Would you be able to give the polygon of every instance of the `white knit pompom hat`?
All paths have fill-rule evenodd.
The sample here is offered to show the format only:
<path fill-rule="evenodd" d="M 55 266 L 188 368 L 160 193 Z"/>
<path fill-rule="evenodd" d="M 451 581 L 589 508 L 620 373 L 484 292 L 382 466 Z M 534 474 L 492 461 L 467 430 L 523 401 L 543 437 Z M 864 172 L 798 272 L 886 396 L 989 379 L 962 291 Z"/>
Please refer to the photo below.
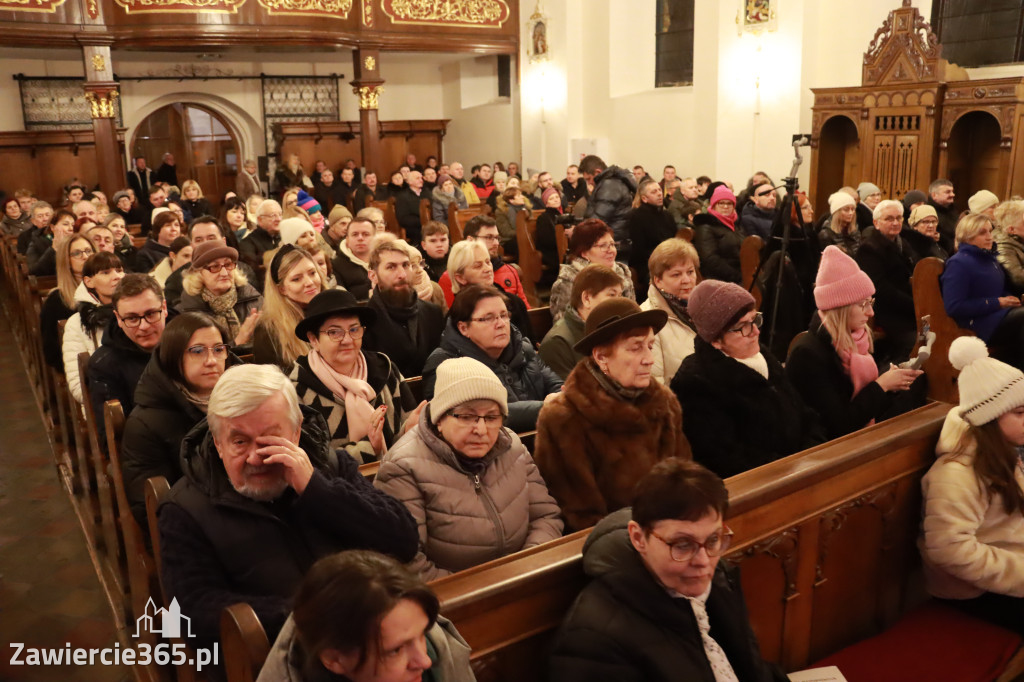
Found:
<path fill-rule="evenodd" d="M 960 337 L 951 344 L 949 354 L 950 363 L 959 370 L 960 416 L 972 426 L 981 426 L 1024 404 L 1024 373 L 1012 366 L 990 357 L 985 343 L 978 337 Z"/>
<path fill-rule="evenodd" d="M 480 361 L 466 357 L 447 359 L 437 367 L 434 395 L 429 404 L 431 422 L 435 424 L 451 409 L 469 401 L 484 399 L 492 400 L 499 405 L 502 415 L 508 416 L 508 391 L 494 373 Z"/>

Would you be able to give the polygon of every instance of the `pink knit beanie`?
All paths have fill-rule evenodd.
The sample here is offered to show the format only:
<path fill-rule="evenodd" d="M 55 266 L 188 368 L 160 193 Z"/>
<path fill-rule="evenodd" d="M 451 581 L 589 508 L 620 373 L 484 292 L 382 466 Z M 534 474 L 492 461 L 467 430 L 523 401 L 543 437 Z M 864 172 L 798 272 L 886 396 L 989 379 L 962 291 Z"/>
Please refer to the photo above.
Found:
<path fill-rule="evenodd" d="M 814 294 L 817 307 L 821 312 L 860 302 L 872 296 L 876 292 L 870 277 L 860 269 L 855 260 L 834 245 L 829 245 L 823 252 L 815 283 Z"/>
<path fill-rule="evenodd" d="M 558 195 L 558 191 L 554 187 L 550 187 L 543 192 L 542 197 L 542 203 L 546 208 L 549 197 L 553 195 Z"/>
<path fill-rule="evenodd" d="M 725 185 L 719 185 L 714 191 L 709 202 L 708 207 L 713 208 L 717 202 L 725 200 L 732 202 L 735 206 L 736 202 L 736 198 L 734 193 Z"/>

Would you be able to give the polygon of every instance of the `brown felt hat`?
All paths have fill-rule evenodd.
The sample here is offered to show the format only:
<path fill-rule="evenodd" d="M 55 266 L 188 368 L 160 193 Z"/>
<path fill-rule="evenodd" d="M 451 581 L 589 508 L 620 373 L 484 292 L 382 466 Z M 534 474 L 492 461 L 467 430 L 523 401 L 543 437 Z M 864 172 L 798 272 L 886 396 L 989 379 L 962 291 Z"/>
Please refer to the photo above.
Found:
<path fill-rule="evenodd" d="M 192 270 L 197 271 L 201 269 L 208 264 L 218 259 L 227 257 L 233 261 L 237 262 L 239 256 L 237 250 L 227 245 L 222 240 L 212 240 L 201 243 L 194 248 L 191 264 Z"/>
<path fill-rule="evenodd" d="M 666 325 L 668 317 L 666 312 L 658 309 L 645 311 L 634 301 L 623 297 L 614 297 L 601 302 L 590 312 L 585 325 L 585 336 L 574 345 L 574 350 L 584 355 L 589 354 L 594 347 L 607 343 L 623 332 L 638 328 L 651 327 L 656 334 Z"/>

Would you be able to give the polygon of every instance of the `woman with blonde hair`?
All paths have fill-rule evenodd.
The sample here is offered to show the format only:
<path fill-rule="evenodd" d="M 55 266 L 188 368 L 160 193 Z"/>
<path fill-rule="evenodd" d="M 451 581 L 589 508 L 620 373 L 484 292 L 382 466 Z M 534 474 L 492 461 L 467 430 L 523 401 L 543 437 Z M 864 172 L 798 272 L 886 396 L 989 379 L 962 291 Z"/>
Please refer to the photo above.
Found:
<path fill-rule="evenodd" d="M 183 183 L 181 189 L 182 205 L 189 213 L 193 219 L 201 216 L 210 214 L 212 210 L 210 203 L 204 196 L 200 185 L 194 179 L 189 179 Z"/>
<path fill-rule="evenodd" d="M 309 344 L 296 336 L 294 332 L 296 326 L 303 320 L 306 307 L 315 296 L 326 289 L 327 275 L 316 263 L 312 255 L 304 249 L 287 243 L 279 249 L 267 269 L 264 291 L 264 304 L 254 333 L 253 348 L 255 362 L 263 364 L 276 364 L 286 373 L 290 372 L 296 358 L 309 353 Z"/>
<path fill-rule="evenodd" d="M 835 245 L 848 255 L 853 256 L 858 248 L 861 238 L 860 230 L 856 222 L 856 202 L 851 195 L 841 190 L 832 194 L 829 198 L 830 217 L 818 234 L 819 245 L 823 249 L 830 245 Z"/>
<path fill-rule="evenodd" d="M 57 287 L 50 292 L 42 306 L 40 316 L 40 329 L 44 359 L 50 367 L 63 372 L 63 359 L 58 330 L 59 322 L 70 318 L 77 311 L 76 291 L 83 281 L 84 264 L 96 251 L 87 238 L 79 235 L 73 235 L 58 243 L 56 249 L 56 265 Z"/>
<path fill-rule="evenodd" d="M 450 300 L 446 297 L 447 308 L 451 308 L 456 295 L 462 289 L 474 284 L 501 290 L 494 282 L 494 269 L 488 249 L 484 242 L 477 240 L 464 240 L 454 245 L 449 255 L 447 270 L 451 282 L 452 296 Z M 532 338 L 533 333 L 529 321 L 529 316 L 526 306 L 518 296 L 508 296 L 507 304 L 512 323 L 524 337 Z"/>
<path fill-rule="evenodd" d="M 651 281 L 647 293 L 647 299 L 641 306 L 641 310 L 663 310 L 668 316 L 666 325 L 654 336 L 654 364 L 652 370 L 653 377 L 665 384 L 670 383 L 685 358 L 694 352 L 696 329 L 687 311 L 687 304 L 690 294 L 699 282 L 699 257 L 696 250 L 690 242 L 677 238 L 671 238 L 660 243 L 653 251 L 648 262 Z"/>
<path fill-rule="evenodd" d="M 997 259 L 1007 273 L 1012 283 L 1017 289 L 1024 290 L 1024 201 L 1018 199 L 1001 202 L 995 209 L 995 219 L 997 227 L 995 236 Z"/>
<path fill-rule="evenodd" d="M 201 243 L 194 248 L 190 270 L 182 277 L 183 293 L 178 306 L 179 312 L 197 311 L 206 313 L 225 326 L 235 346 L 247 346 L 243 349 L 235 349 L 240 354 L 247 353 L 264 299 L 249 283 L 243 272 L 238 267 L 238 251 L 216 240 Z"/>

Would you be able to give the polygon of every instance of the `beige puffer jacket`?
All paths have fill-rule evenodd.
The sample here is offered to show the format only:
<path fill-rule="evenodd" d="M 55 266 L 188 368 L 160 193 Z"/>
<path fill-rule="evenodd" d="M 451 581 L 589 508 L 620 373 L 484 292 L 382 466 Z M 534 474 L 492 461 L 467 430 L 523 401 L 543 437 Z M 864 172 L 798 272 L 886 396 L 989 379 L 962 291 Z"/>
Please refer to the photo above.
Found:
<path fill-rule="evenodd" d="M 933 596 L 949 599 L 970 599 L 988 592 L 1024 598 L 1024 515 L 1006 513 L 1000 496 L 989 497 L 987 487 L 976 475 L 970 457 L 954 458 L 952 452 L 968 425 L 958 416 L 959 407 L 954 407 L 947 416 L 936 449 L 938 458 L 922 481 L 924 500 L 923 532 L 919 540 L 927 588 Z M 1024 476 L 1019 466 L 1014 470 L 1018 484 L 1024 487 Z"/>
<path fill-rule="evenodd" d="M 374 486 L 404 503 L 418 524 L 420 551 L 409 566 L 428 581 L 561 537 L 563 526 L 558 505 L 550 494 L 531 456 L 516 434 L 503 428 L 494 447 L 481 461 L 487 466 L 479 476 L 472 474 L 460 464 L 454 452 L 429 423 L 429 406 L 421 411 L 419 423 L 394 445 L 383 458 Z"/>
<path fill-rule="evenodd" d="M 696 332 L 679 318 L 657 288 L 652 283 L 648 290 L 648 299 L 640 306 L 643 311 L 658 309 L 668 312 L 668 322 L 655 336 L 654 363 L 652 370 L 652 376 L 665 385 L 669 385 L 677 372 L 683 360 L 694 352 Z"/>

